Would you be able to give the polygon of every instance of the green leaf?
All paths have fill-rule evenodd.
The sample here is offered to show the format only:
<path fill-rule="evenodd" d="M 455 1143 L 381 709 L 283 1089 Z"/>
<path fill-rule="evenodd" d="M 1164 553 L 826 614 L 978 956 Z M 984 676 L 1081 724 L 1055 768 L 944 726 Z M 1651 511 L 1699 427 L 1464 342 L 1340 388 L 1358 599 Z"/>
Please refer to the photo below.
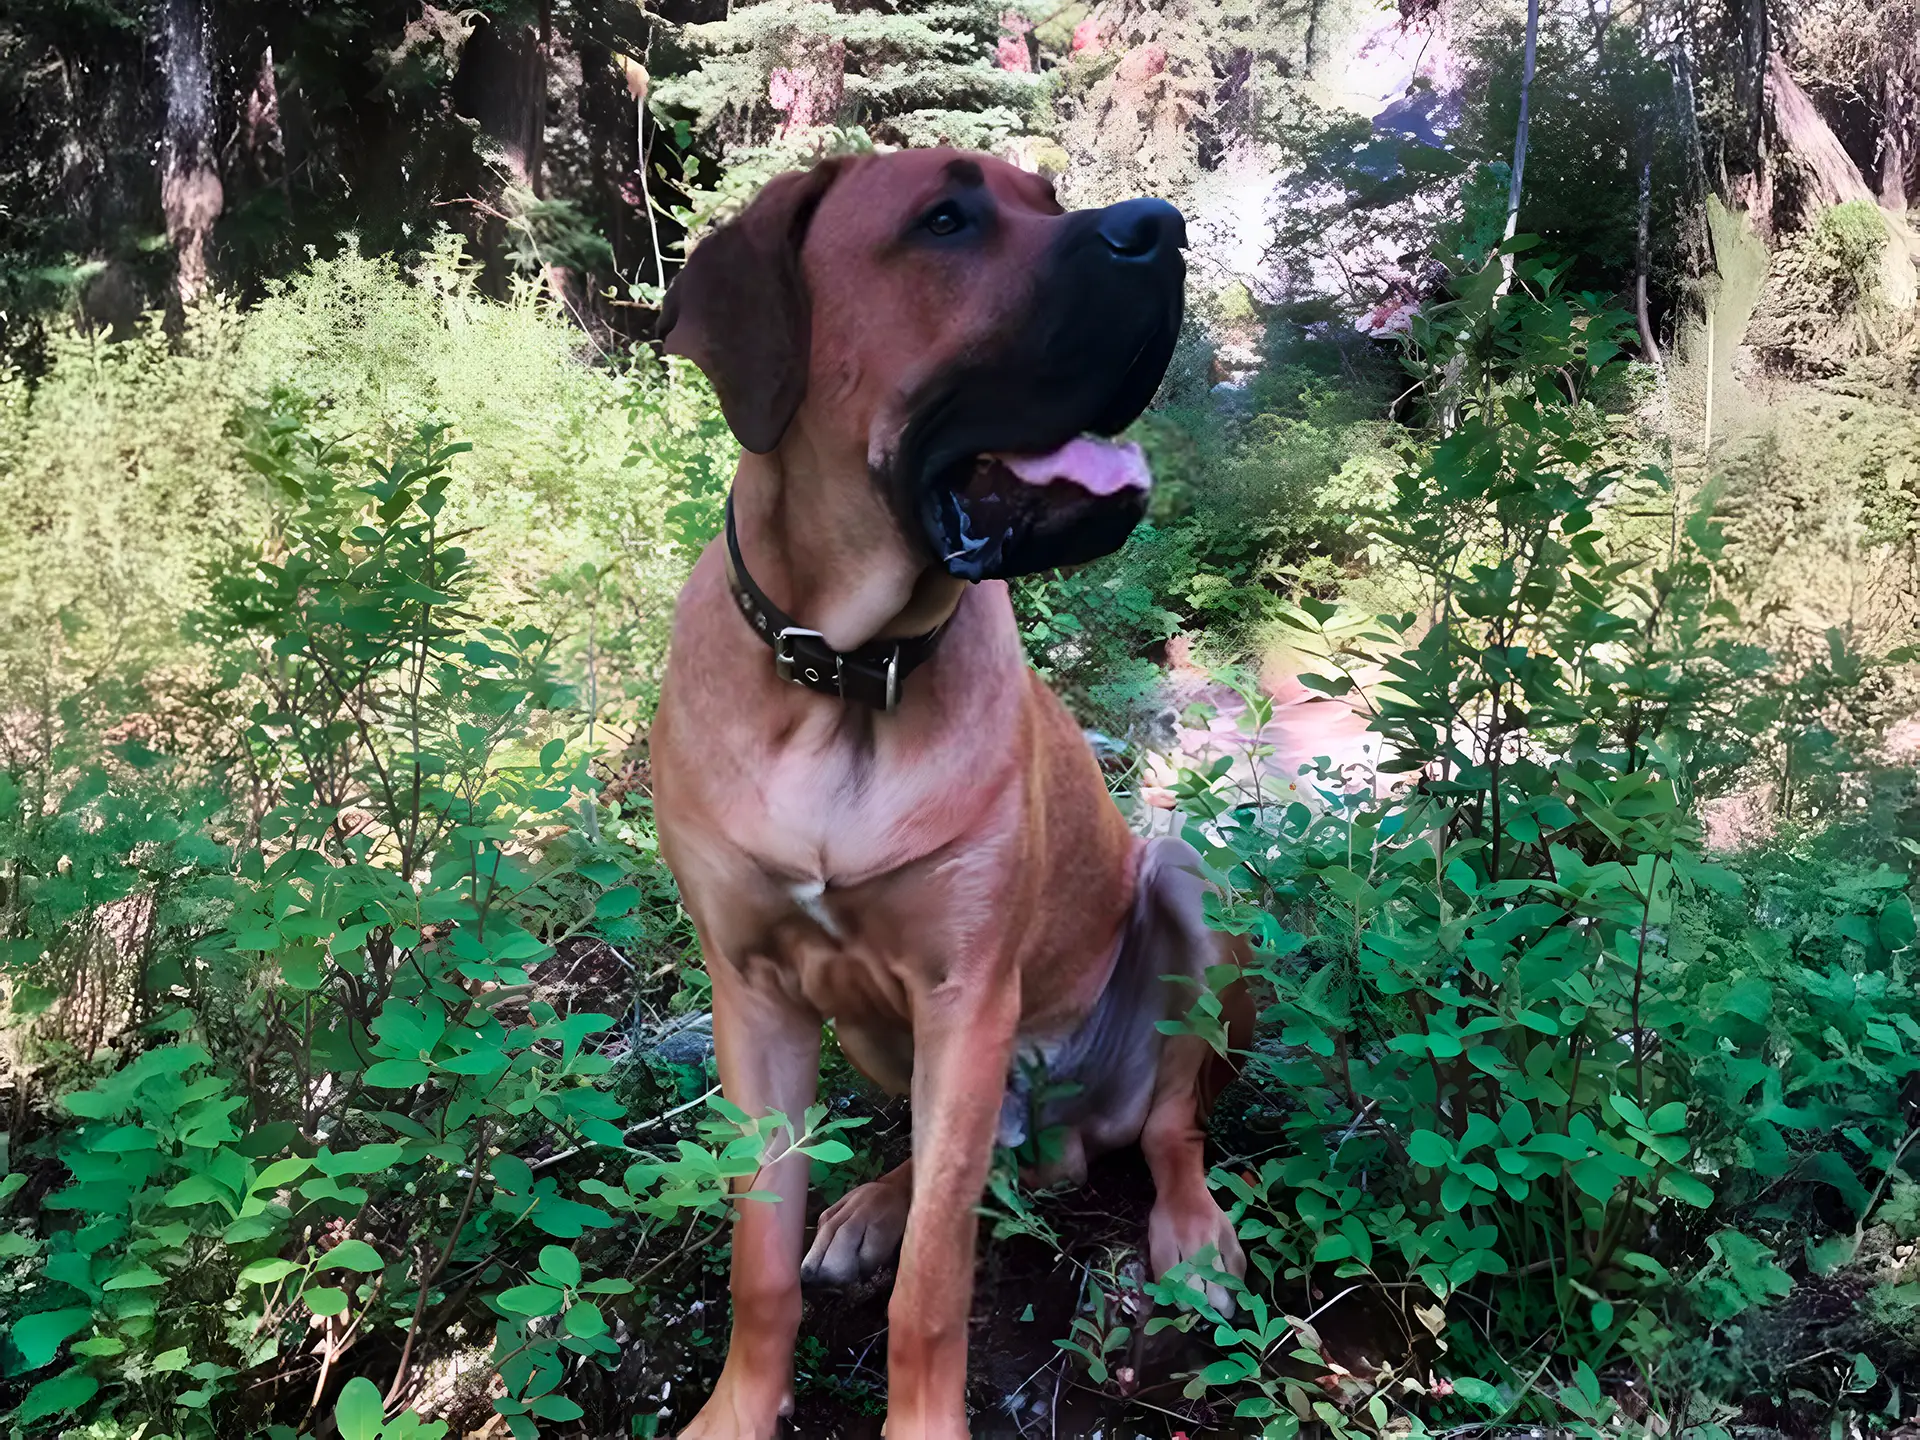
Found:
<path fill-rule="evenodd" d="M 581 1301 L 568 1308 L 564 1317 L 564 1326 L 568 1333 L 577 1337 L 586 1338 L 606 1333 L 609 1327 L 599 1307 L 591 1302 Z"/>
<path fill-rule="evenodd" d="M 384 1425 L 384 1404 L 379 1390 L 373 1381 L 363 1376 L 357 1376 L 347 1382 L 340 1394 L 334 1412 L 335 1422 L 342 1440 L 377 1440 Z"/>
<path fill-rule="evenodd" d="M 566 1422 L 580 1419 L 584 1414 L 583 1408 L 573 1401 L 557 1394 L 547 1394 L 534 1399 L 529 1406 L 532 1414 L 546 1420 L 558 1422 Z"/>
<path fill-rule="evenodd" d="M 583 1284 L 578 1288 L 581 1294 L 626 1295 L 633 1293 L 634 1287 L 631 1281 L 623 1279 L 601 1279 Z"/>
<path fill-rule="evenodd" d="M 1891 899 L 1878 916 L 1877 931 L 1882 944 L 1892 951 L 1913 946 L 1916 938 L 1916 923 L 1912 906 L 1905 895 L 1897 895 Z"/>
<path fill-rule="evenodd" d="M 640 901 L 642 893 L 637 886 L 625 885 L 606 891 L 597 899 L 594 909 L 595 917 L 601 919 L 616 918 L 630 913 Z"/>
<path fill-rule="evenodd" d="M 25 1424 L 70 1410 L 76 1410 L 92 1398 L 99 1390 L 99 1381 L 77 1370 L 71 1370 L 61 1375 L 41 1382 L 29 1391 L 13 1417 L 17 1422 Z"/>
<path fill-rule="evenodd" d="M 20 1350 L 28 1369 L 36 1369 L 51 1362 L 63 1342 L 89 1325 L 92 1320 L 92 1310 L 84 1308 L 70 1308 L 27 1315 L 14 1323 L 11 1332 L 13 1343 Z"/>
<path fill-rule="evenodd" d="M 570 1250 L 560 1246 L 548 1245 L 541 1248 L 539 1259 L 539 1269 L 548 1278 L 564 1287 L 578 1285 L 581 1279 L 581 1268 L 579 1260 Z"/>
<path fill-rule="evenodd" d="M 296 1263 L 284 1259 L 272 1258 L 255 1261 L 244 1268 L 239 1275 L 240 1282 L 245 1284 L 268 1285 L 276 1283 L 300 1268 Z"/>
<path fill-rule="evenodd" d="M 320 1286 L 306 1289 L 300 1297 L 313 1314 L 325 1318 L 340 1314 L 347 1309 L 348 1297 L 344 1291 L 336 1287 Z"/>
<path fill-rule="evenodd" d="M 170 1189 L 165 1196 L 165 1204 L 177 1208 L 187 1208 L 202 1204 L 212 1203 L 224 1205 L 232 1214 L 232 1201 L 225 1191 L 206 1175 L 195 1175 L 189 1177 Z"/>
<path fill-rule="evenodd" d="M 1655 1134 L 1661 1135 L 1679 1132 L 1684 1128 L 1687 1114 L 1684 1102 L 1673 1101 L 1659 1107 L 1649 1116 L 1646 1128 Z"/>
<path fill-rule="evenodd" d="M 316 1272 L 344 1268 L 360 1273 L 375 1273 L 385 1268 L 386 1262 L 373 1247 L 364 1241 L 350 1238 L 341 1242 L 326 1253 L 315 1266 Z"/>
<path fill-rule="evenodd" d="M 1501 1404 L 1498 1390 L 1495 1386 L 1483 1380 L 1471 1377 L 1457 1377 L 1452 1380 L 1453 1392 L 1466 1400 L 1489 1410 L 1500 1408 Z"/>
<path fill-rule="evenodd" d="M 1857 1244 L 1853 1235 L 1846 1233 L 1838 1233 L 1816 1243 L 1809 1237 L 1806 1242 L 1806 1251 L 1809 1267 L 1817 1275 L 1826 1276 L 1845 1265 L 1851 1263 L 1855 1256 Z"/>
<path fill-rule="evenodd" d="M 309 1158 L 295 1156 L 277 1160 L 268 1165 L 249 1185 L 249 1192 L 278 1188 L 303 1175 L 313 1166 Z"/>
<path fill-rule="evenodd" d="M 1434 1131 L 1422 1129 L 1414 1132 L 1407 1142 L 1408 1156 L 1416 1163 L 1431 1169 L 1443 1169 L 1454 1157 L 1452 1142 Z"/>
<path fill-rule="evenodd" d="M 368 1068 L 363 1077 L 364 1083 L 378 1088 L 407 1089 L 424 1082 L 429 1074 L 427 1064 L 415 1059 L 385 1059 L 377 1062 Z"/>
<path fill-rule="evenodd" d="M 1713 1204 L 1714 1192 L 1708 1185 L 1695 1177 L 1677 1172 L 1670 1172 L 1660 1178 L 1658 1186 L 1659 1193 L 1681 1201 L 1704 1211 Z"/>
<path fill-rule="evenodd" d="M 363 1146 L 350 1150 L 335 1153 L 323 1149 L 312 1163 L 325 1174 L 332 1177 L 375 1174 L 388 1169 L 400 1161 L 405 1152 L 405 1147 L 399 1144 L 383 1143 Z"/>
<path fill-rule="evenodd" d="M 535 1317 L 556 1315 L 560 1313 L 564 1300 L 563 1291 L 546 1285 L 526 1284 L 506 1289 L 495 1298 L 502 1308 L 518 1314 Z"/>
<path fill-rule="evenodd" d="M 105 1282 L 102 1288 L 109 1291 L 163 1286 L 166 1282 L 165 1277 L 144 1264 L 137 1264 L 117 1274 Z"/>

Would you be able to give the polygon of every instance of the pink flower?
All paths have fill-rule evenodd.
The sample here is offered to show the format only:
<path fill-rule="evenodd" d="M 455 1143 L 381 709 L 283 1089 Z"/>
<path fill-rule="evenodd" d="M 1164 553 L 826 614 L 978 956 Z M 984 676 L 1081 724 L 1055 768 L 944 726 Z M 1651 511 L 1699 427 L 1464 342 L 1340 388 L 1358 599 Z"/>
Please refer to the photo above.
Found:
<path fill-rule="evenodd" d="M 1166 71 L 1168 60 L 1166 48 L 1161 44 L 1149 42 L 1129 50 L 1120 63 L 1117 73 L 1124 79 L 1137 82 L 1144 81 Z"/>
<path fill-rule="evenodd" d="M 1070 49 L 1073 54 L 1097 55 L 1106 48 L 1110 28 L 1107 21 L 1097 16 L 1091 16 L 1077 24 L 1073 30 Z"/>
<path fill-rule="evenodd" d="M 996 45 L 995 57 L 997 67 L 1009 73 L 1031 73 L 1033 67 L 1031 53 L 1026 38 L 1033 28 L 1032 23 L 1015 11 L 1007 11 L 999 18 L 1003 33 Z"/>

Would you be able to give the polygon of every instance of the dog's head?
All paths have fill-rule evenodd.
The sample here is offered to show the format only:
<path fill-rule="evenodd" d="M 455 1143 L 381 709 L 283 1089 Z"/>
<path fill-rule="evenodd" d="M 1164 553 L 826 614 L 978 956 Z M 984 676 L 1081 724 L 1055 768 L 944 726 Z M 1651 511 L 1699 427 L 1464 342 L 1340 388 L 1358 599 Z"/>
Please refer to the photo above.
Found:
<path fill-rule="evenodd" d="M 1137 448 L 1114 440 L 1149 404 L 1170 358 L 1182 315 L 1184 222 L 1171 204 L 1144 198 L 1096 210 L 1063 212 L 1048 182 L 987 156 L 925 149 L 832 161 L 773 180 L 739 217 L 698 244 L 666 297 L 660 329 L 667 351 L 692 358 L 713 381 L 729 424 L 749 452 L 801 451 L 815 470 L 867 469 L 907 538 L 954 576 L 974 580 L 1075 564 L 1118 548 L 1145 510 L 1150 476 Z"/>

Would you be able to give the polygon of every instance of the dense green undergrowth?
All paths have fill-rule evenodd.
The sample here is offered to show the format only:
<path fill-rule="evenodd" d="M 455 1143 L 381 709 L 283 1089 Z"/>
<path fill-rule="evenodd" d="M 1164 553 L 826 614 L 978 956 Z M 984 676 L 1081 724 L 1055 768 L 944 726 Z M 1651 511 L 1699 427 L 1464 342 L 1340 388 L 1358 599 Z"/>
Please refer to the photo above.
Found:
<path fill-rule="evenodd" d="M 1304 596 L 1286 616 L 1324 663 L 1308 685 L 1362 704 L 1385 757 L 1374 774 L 1320 774 L 1313 805 L 1247 794 L 1222 761 L 1182 779 L 1181 804 L 1222 889 L 1214 920 L 1255 940 L 1267 999 L 1254 1075 L 1285 1135 L 1272 1154 L 1219 1169 L 1253 1265 L 1235 1321 L 1172 1289 L 1162 1294 L 1223 1350 L 1187 1393 L 1223 1387 L 1275 1437 L 1317 1420 L 1338 1432 L 1535 1422 L 1572 1434 L 1712 1432 L 1763 1396 L 1791 1429 L 1898 1402 L 1900 1382 L 1876 1377 L 1912 1366 L 1904 1272 L 1861 1257 L 1908 1240 L 1909 1077 L 1920 1067 L 1920 1012 L 1907 861 L 1831 860 L 1824 875 L 1762 859 L 1733 867 L 1706 853 L 1693 807 L 1700 785 L 1774 746 L 1797 724 L 1797 678 L 1745 641 L 1715 579 L 1725 544 L 1705 495 L 1660 535 L 1608 517 L 1672 492 L 1664 472 L 1626 472 L 1584 435 L 1583 408 L 1630 341 L 1629 318 L 1553 288 L 1552 270 L 1522 262 L 1504 295 L 1497 261 L 1461 274 L 1451 299 L 1422 315 L 1410 366 L 1435 424 L 1434 443 L 1413 448 L 1377 521 L 1380 535 L 1425 582 L 1420 611 L 1371 616 Z M 1389 1296 L 1388 1364 L 1344 1379 L 1332 1401 L 1284 1361 L 1341 1329 L 1340 1302 L 1358 1294 Z M 1854 1266 L 1867 1295 L 1846 1323 L 1778 1342 L 1768 1323 L 1805 1286 Z M 1216 1002 L 1203 998 L 1187 1023 L 1222 1044 Z M 1247 688 L 1249 746 L 1271 705 Z"/>
<path fill-rule="evenodd" d="M 643 355 L 584 367 L 573 335 L 530 297 L 502 306 L 473 294 L 453 252 L 412 279 L 350 256 L 317 268 L 246 317 L 212 311 L 175 343 L 72 341 L 37 389 L 16 388 L 4 484 L 46 511 L 0 536 L 25 578 L 8 593 L 0 875 L 12 1106 L 0 1199 L 0 1351 L 17 1429 L 101 1436 L 432 1435 L 498 1412 L 515 1434 L 671 1433 L 716 1368 L 728 1193 L 774 1137 L 807 1147 L 828 1193 L 878 1167 L 849 1084 L 809 1116 L 743 1116 L 719 1099 L 697 1033 L 705 981 L 653 837 L 639 749 L 675 582 L 716 527 L 732 450 L 704 385 Z M 1087 720 L 1121 736 L 1159 703 L 1158 645 L 1182 633 L 1213 654 L 1254 655 L 1278 627 L 1384 742 L 1373 774 L 1322 768 L 1301 804 L 1243 791 L 1227 764 L 1182 776 L 1176 799 L 1221 888 L 1213 918 L 1256 942 L 1263 1027 L 1235 1105 L 1265 1125 L 1216 1169 L 1252 1262 L 1233 1317 L 1209 1309 L 1182 1271 L 1140 1293 L 1125 1266 L 1092 1263 L 1058 1362 L 1123 1404 L 1118 1354 L 1134 1329 L 1183 1331 L 1192 1360 L 1166 1398 L 1190 1425 L 1285 1437 L 1308 1425 L 1377 1436 L 1526 1423 L 1586 1434 L 1719 1433 L 1739 1408 L 1787 1428 L 1879 1423 L 1920 1359 L 1920 1192 L 1905 1170 L 1920 1031 L 1910 879 L 1912 797 L 1862 768 L 1831 717 L 1882 669 L 1836 634 L 1815 666 L 1752 645 L 1711 489 L 1683 495 L 1636 424 L 1629 319 L 1522 254 L 1510 285 L 1485 253 L 1460 261 L 1394 364 L 1276 327 L 1270 366 L 1238 392 L 1175 384 L 1141 428 L 1163 482 L 1150 520 L 1117 557 L 1017 589 L 1031 653 Z M 1700 802 L 1778 760 L 1823 821 L 1739 858 L 1706 852 Z M 1002 1232 L 1070 1245 L 1067 1223 L 1003 1172 L 991 1198 Z M 1230 670 L 1256 755 L 1272 702 Z M 1224 1045 L 1217 998 L 1202 994 L 1184 1024 Z"/>

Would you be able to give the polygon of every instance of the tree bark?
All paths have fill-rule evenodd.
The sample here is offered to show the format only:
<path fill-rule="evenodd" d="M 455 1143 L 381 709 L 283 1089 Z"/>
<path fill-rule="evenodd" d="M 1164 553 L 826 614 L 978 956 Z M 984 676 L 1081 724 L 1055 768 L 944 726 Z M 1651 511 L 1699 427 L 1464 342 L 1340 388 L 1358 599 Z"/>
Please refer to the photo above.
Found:
<path fill-rule="evenodd" d="M 529 55 L 530 74 L 528 85 L 529 116 L 526 166 L 528 188 L 536 198 L 544 197 L 544 145 L 547 116 L 547 81 L 552 39 L 552 0 L 541 0 L 538 11 L 537 33 Z"/>
<path fill-rule="evenodd" d="M 1504 240 L 1509 242 L 1515 237 L 1522 196 L 1530 117 L 1530 89 L 1535 70 L 1540 0 L 1528 0 L 1522 75 L 1513 163 L 1511 173 L 1507 215 L 1504 230 Z M 1502 290 L 1510 280 L 1513 267 L 1513 255 L 1508 251 L 1502 255 Z"/>
<path fill-rule="evenodd" d="M 183 307 L 191 306 L 203 296 L 209 284 L 209 244 L 211 232 L 223 208 L 224 193 L 214 162 L 211 20 L 203 0 L 167 0 L 161 12 L 166 107 L 161 198 L 168 237 L 176 255 L 176 294 Z"/>
<path fill-rule="evenodd" d="M 1649 303 L 1651 180 L 1652 161 L 1649 153 L 1646 126 L 1643 120 L 1640 137 L 1641 165 L 1639 182 L 1636 257 L 1635 298 L 1636 318 L 1643 358 L 1647 363 L 1657 366 L 1661 363 L 1661 354 L 1651 325 Z"/>
<path fill-rule="evenodd" d="M 1740 17 L 1741 29 L 1742 67 L 1736 89 L 1736 97 L 1747 117 L 1749 144 L 1756 162 L 1765 163 L 1766 91 L 1772 62 L 1777 58 L 1772 45 L 1772 30 L 1766 0 L 1745 0 Z"/>
<path fill-rule="evenodd" d="M 1797 194 L 1801 224 L 1810 224 L 1821 210 L 1833 205 L 1858 200 L 1872 201 L 1876 198 L 1849 154 L 1794 78 L 1777 50 L 1768 59 L 1767 86 L 1770 114 L 1777 137 L 1796 162 Z"/>
<path fill-rule="evenodd" d="M 1881 132 L 1879 139 L 1879 199 L 1884 209 L 1901 213 L 1909 208 L 1911 193 L 1909 182 L 1920 154 L 1920 73 L 1920 53 L 1910 63 L 1910 67 L 1891 63 L 1883 82 Z M 1920 52 L 1920 35 L 1911 42 L 1912 51 Z"/>

